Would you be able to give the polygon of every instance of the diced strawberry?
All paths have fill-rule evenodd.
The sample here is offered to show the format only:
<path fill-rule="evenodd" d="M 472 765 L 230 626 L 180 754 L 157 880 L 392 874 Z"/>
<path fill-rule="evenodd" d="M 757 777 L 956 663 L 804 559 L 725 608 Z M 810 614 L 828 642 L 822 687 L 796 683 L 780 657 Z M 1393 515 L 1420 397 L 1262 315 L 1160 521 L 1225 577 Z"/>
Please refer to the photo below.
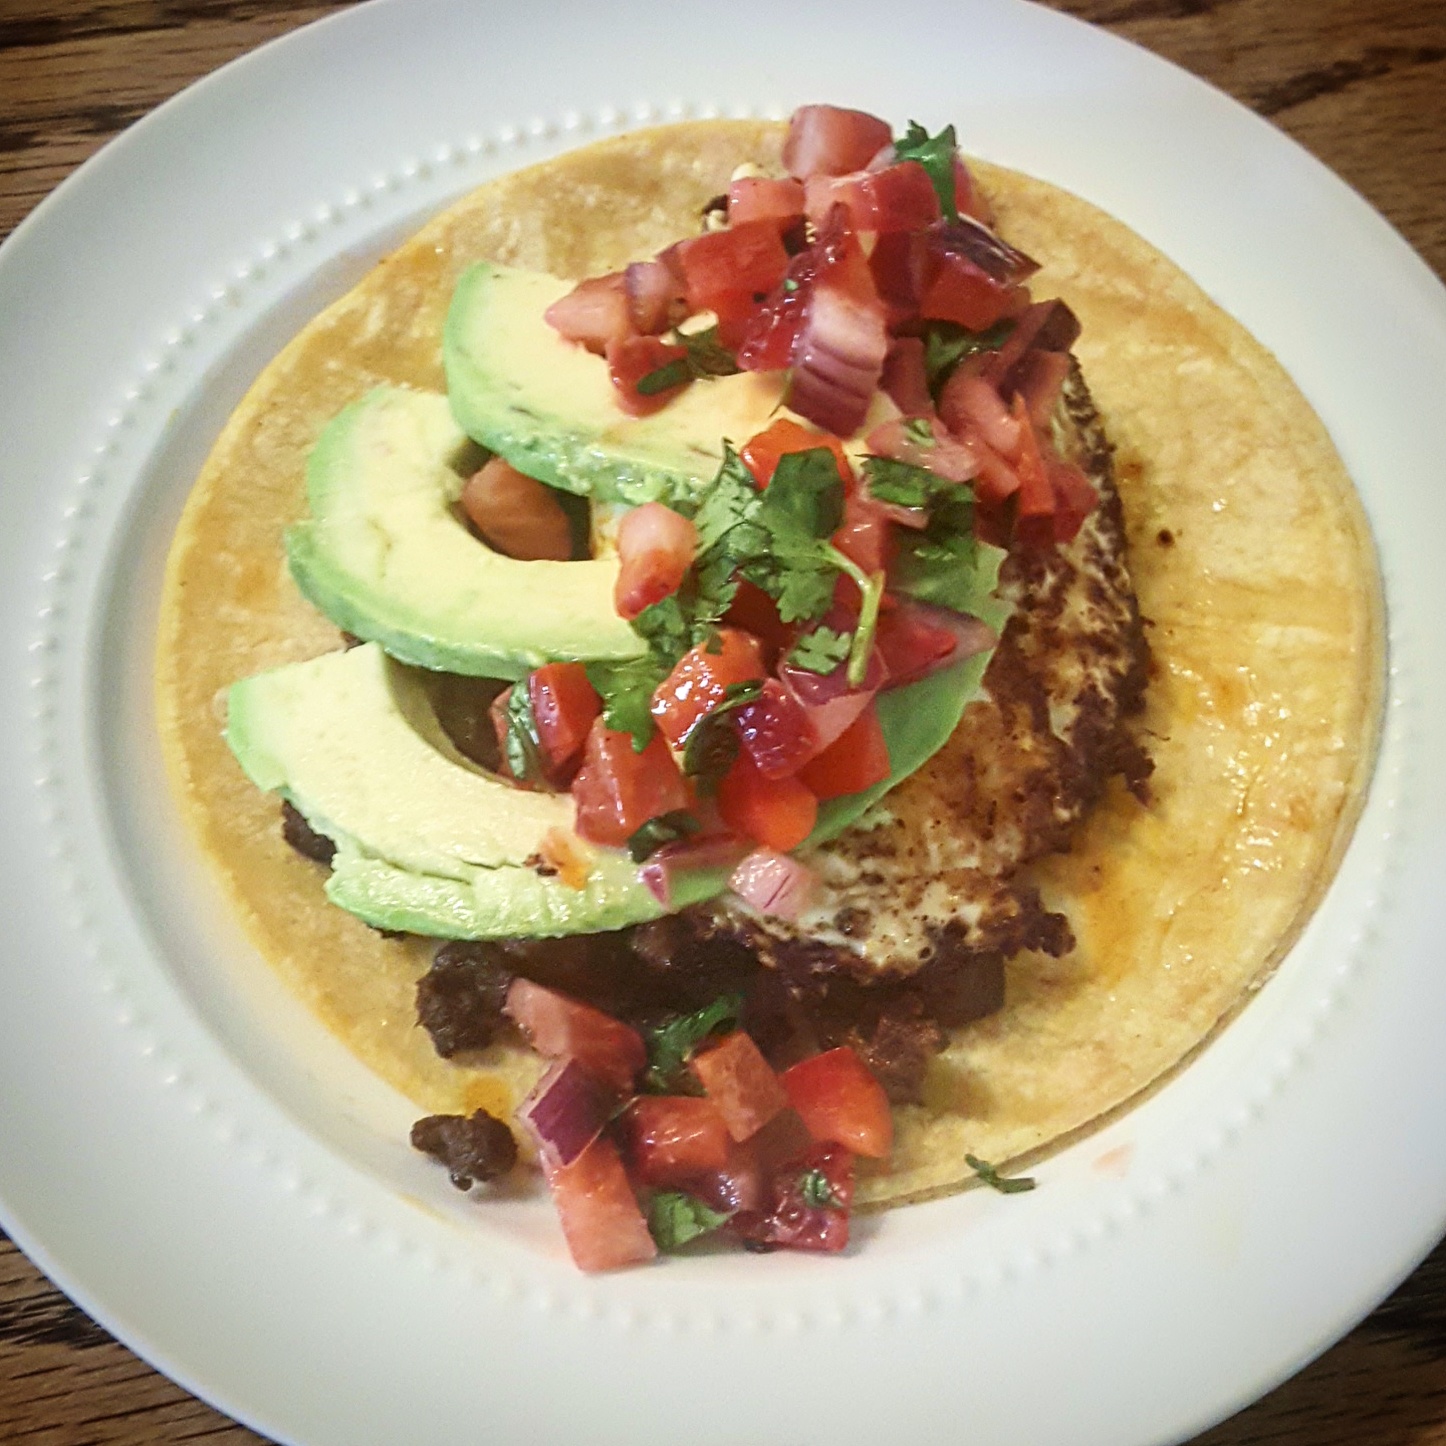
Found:
<path fill-rule="evenodd" d="M 705 1174 L 724 1169 L 727 1163 L 731 1138 L 721 1113 L 713 1100 L 698 1097 L 642 1095 L 634 1100 L 622 1118 L 626 1156 L 637 1180 L 654 1187 L 680 1187 Z"/>
<path fill-rule="evenodd" d="M 1016 498 L 1015 536 L 1028 546 L 1043 547 L 1051 545 L 1054 540 L 1055 493 L 1046 470 L 1038 438 L 1030 421 L 1022 398 L 1016 397 L 1013 413 L 1020 426 L 1020 443 L 1014 462 L 1020 485 Z"/>
<path fill-rule="evenodd" d="M 805 188 L 799 181 L 789 178 L 744 177 L 730 182 L 727 193 L 727 212 L 730 226 L 755 221 L 768 221 L 783 229 L 804 215 Z"/>
<path fill-rule="evenodd" d="M 802 1060 L 779 1075 L 793 1108 L 798 1112 L 816 1141 L 844 1146 L 855 1154 L 876 1158 L 887 1158 L 893 1146 L 893 1119 L 885 1091 L 852 1048 L 841 1046 Z"/>
<path fill-rule="evenodd" d="M 826 749 L 801 767 L 798 777 L 820 801 L 861 792 L 885 781 L 890 775 L 891 767 L 887 744 L 876 706 L 872 701 L 851 725 Z"/>
<path fill-rule="evenodd" d="M 793 777 L 768 778 L 760 770 L 747 749 L 741 752 L 718 786 L 717 805 L 720 817 L 731 831 L 781 852 L 787 852 L 802 843 L 813 829 L 817 816 L 817 799 L 805 785 Z"/>
<path fill-rule="evenodd" d="M 788 1105 L 788 1098 L 775 1073 L 749 1035 L 740 1030 L 736 1030 L 692 1056 L 690 1067 L 719 1112 L 731 1137 L 739 1142 L 747 1140 Z"/>
<path fill-rule="evenodd" d="M 906 417 L 919 417 L 933 414 L 934 402 L 928 386 L 924 343 L 920 337 L 906 336 L 894 338 L 891 342 L 880 380 L 880 387 Z"/>
<path fill-rule="evenodd" d="M 761 1211 L 741 1211 L 729 1222 L 729 1231 L 754 1245 L 833 1252 L 846 1248 L 849 1237 L 849 1214 L 854 1188 L 852 1155 L 839 1145 L 817 1145 L 774 1176 L 770 1199 Z"/>
<path fill-rule="evenodd" d="M 601 356 L 609 342 L 621 340 L 634 332 L 623 272 L 583 280 L 570 292 L 550 305 L 544 313 L 545 320 L 566 339 L 577 342 Z"/>
<path fill-rule="evenodd" d="M 955 651 L 958 637 L 953 630 L 937 625 L 921 609 L 900 604 L 882 611 L 876 627 L 875 644 L 889 673 L 890 684 L 895 685 L 925 675 Z"/>
<path fill-rule="evenodd" d="M 940 217 L 939 199 L 923 166 L 911 160 L 873 171 L 861 171 L 838 177 L 814 176 L 805 183 L 805 206 L 808 217 L 816 226 L 825 219 L 833 205 L 843 205 L 851 228 L 862 233 L 909 233 L 929 225 Z"/>
<path fill-rule="evenodd" d="M 617 537 L 619 572 L 614 588 L 614 602 L 620 616 L 630 621 L 677 590 L 693 561 L 697 547 L 697 533 L 692 521 L 659 502 L 649 502 L 626 512 L 619 526 Z"/>
<path fill-rule="evenodd" d="M 1098 495 L 1093 486 L 1081 470 L 1071 464 L 1049 457 L 1046 464 L 1056 501 L 1054 540 L 1057 544 L 1065 544 L 1073 540 L 1084 520 L 1098 503 Z"/>
<path fill-rule="evenodd" d="M 755 584 L 745 579 L 740 579 L 737 591 L 726 615 L 725 622 L 757 637 L 767 650 L 775 653 L 788 646 L 792 640 L 793 630 L 790 625 L 783 623 L 776 604 L 770 596 Z"/>
<path fill-rule="evenodd" d="M 614 1144 L 605 1137 L 598 1137 L 570 1164 L 547 1169 L 547 1180 L 570 1253 L 580 1269 L 591 1272 L 613 1269 L 653 1259 L 658 1252 Z"/>
<path fill-rule="evenodd" d="M 672 266 L 662 259 L 630 263 L 623 273 L 631 323 L 636 332 L 645 335 L 658 335 L 682 319 L 685 314 L 684 289 L 683 282 Z"/>
<path fill-rule="evenodd" d="M 892 129 L 886 121 L 865 112 L 825 105 L 810 105 L 797 108 L 791 117 L 783 151 L 783 163 L 790 175 L 803 179 L 820 174 L 837 176 L 864 169 L 881 150 L 892 143 Z"/>
<path fill-rule="evenodd" d="M 924 318 L 951 321 L 975 331 L 986 330 L 1002 319 L 1018 314 L 1028 303 L 1028 292 L 1023 286 L 998 282 L 967 257 L 953 252 L 932 256 L 919 305 L 919 312 Z"/>
<path fill-rule="evenodd" d="M 641 753 L 634 749 L 632 733 L 609 729 L 600 716 L 592 725 L 581 766 L 570 789 L 576 806 L 576 830 L 582 837 L 599 844 L 621 848 L 648 819 L 689 807 L 690 793 L 662 734 L 655 734 Z"/>
<path fill-rule="evenodd" d="M 573 1058 L 592 1075 L 621 1094 L 627 1094 L 646 1063 L 646 1051 L 638 1031 L 592 1006 L 518 976 L 509 987 L 503 1011 L 518 1025 L 534 1049 L 548 1059 Z"/>
<path fill-rule="evenodd" d="M 782 281 L 790 263 L 777 224 L 768 220 L 746 222 L 689 239 L 679 245 L 675 255 L 685 281 L 687 303 L 691 311 L 720 310 L 744 298 L 751 303 L 755 296 L 767 294 Z"/>
<path fill-rule="evenodd" d="M 793 693 L 776 678 L 767 678 L 758 701 L 738 709 L 736 726 L 744 748 L 750 756 L 759 774 L 765 779 L 778 779 L 797 773 L 803 764 L 818 753 L 820 747 L 808 713 Z"/>

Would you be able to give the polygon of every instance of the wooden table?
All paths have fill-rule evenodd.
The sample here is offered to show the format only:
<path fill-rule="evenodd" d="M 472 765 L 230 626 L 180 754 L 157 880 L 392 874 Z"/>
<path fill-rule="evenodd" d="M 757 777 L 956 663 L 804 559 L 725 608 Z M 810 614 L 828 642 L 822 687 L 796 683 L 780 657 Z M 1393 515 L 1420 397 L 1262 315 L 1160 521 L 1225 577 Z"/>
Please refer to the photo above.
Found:
<path fill-rule="evenodd" d="M 1055 0 L 1062 8 L 1143 44 L 1211 81 L 1285 128 L 1370 199 L 1446 278 L 1446 0 Z M 194 79 L 278 34 L 344 7 L 339 4 L 254 0 L 0 0 L 0 240 L 61 180 L 118 131 Z M 92 1443 L 256 1443 L 262 1439 L 215 1412 L 154 1372 L 77 1310 L 0 1233 L 0 1441 L 45 1446 L 88 1446 Z M 1446 1251 L 1444 1245 L 1356 1331 L 1272 1395 L 1199 1439 L 1198 1446 L 1446 1446 Z"/>

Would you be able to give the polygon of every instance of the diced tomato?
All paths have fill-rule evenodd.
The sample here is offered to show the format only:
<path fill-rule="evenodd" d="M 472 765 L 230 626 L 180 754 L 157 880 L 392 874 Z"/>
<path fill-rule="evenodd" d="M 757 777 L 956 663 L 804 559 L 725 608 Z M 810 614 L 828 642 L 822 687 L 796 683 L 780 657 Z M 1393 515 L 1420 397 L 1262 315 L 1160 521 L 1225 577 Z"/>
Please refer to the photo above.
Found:
<path fill-rule="evenodd" d="M 839 438 L 806 426 L 790 418 L 780 417 L 746 443 L 740 451 L 740 456 L 761 489 L 767 487 L 783 455 L 823 448 L 831 449 L 836 460 L 840 476 L 847 488 L 852 486 L 854 477 Z"/>
<path fill-rule="evenodd" d="M 631 621 L 645 609 L 675 592 L 693 561 L 697 546 L 697 533 L 692 521 L 659 502 L 649 502 L 624 513 L 617 535 L 619 574 L 614 587 L 614 602 L 620 616 Z"/>
<path fill-rule="evenodd" d="M 799 181 L 789 178 L 744 177 L 730 182 L 727 193 L 727 213 L 730 226 L 754 221 L 769 221 L 782 230 L 804 215 L 805 188 Z"/>
<path fill-rule="evenodd" d="M 847 1247 L 849 1236 L 849 1210 L 853 1196 L 853 1158 L 845 1148 L 832 1144 L 815 1146 L 774 1176 L 770 1199 L 761 1211 L 741 1211 L 729 1222 L 729 1230 L 744 1240 L 763 1246 L 835 1252 Z"/>
<path fill-rule="evenodd" d="M 529 677 L 527 687 L 550 780 L 560 785 L 569 777 L 585 745 L 593 722 L 602 709 L 600 699 L 588 679 L 584 665 L 577 663 L 552 663 L 535 670 Z"/>
<path fill-rule="evenodd" d="M 782 852 L 787 852 L 802 843 L 813 829 L 817 816 L 817 799 L 808 787 L 794 777 L 769 778 L 762 773 L 745 748 L 718 785 L 717 802 L 720 817 L 732 831 Z"/>
<path fill-rule="evenodd" d="M 566 339 L 580 343 L 601 356 L 609 342 L 620 340 L 632 334 L 633 328 L 623 271 L 581 281 L 573 290 L 550 305 L 544 313 L 545 320 Z"/>
<path fill-rule="evenodd" d="M 922 164 L 911 160 L 873 171 L 861 171 L 838 177 L 814 176 L 805 185 L 805 207 L 809 220 L 820 224 L 835 204 L 842 205 L 855 232 L 900 233 L 918 230 L 940 218 L 939 198 Z"/>
<path fill-rule="evenodd" d="M 801 767 L 798 777 L 821 801 L 863 791 L 885 781 L 890 775 L 891 767 L 886 740 L 875 703 L 871 703 L 829 747 Z"/>
<path fill-rule="evenodd" d="M 706 642 L 690 649 L 654 693 L 651 709 L 655 721 L 671 745 L 679 748 L 698 721 L 724 701 L 726 690 L 734 684 L 763 679 L 767 671 L 758 640 L 748 633 L 732 628 L 718 629 L 720 645 L 716 651 L 710 651 Z"/>
<path fill-rule="evenodd" d="M 886 569 L 892 552 L 892 540 L 888 515 L 863 492 L 855 492 L 846 499 L 842 523 L 832 538 L 833 545 L 866 572 L 871 574 Z"/>
<path fill-rule="evenodd" d="M 626 1024 L 585 1003 L 519 976 L 509 986 L 503 1010 L 519 1027 L 537 1052 L 550 1059 L 572 1058 L 597 1079 L 624 1095 L 631 1092 L 635 1078 L 646 1064 L 646 1052 L 640 1035 Z"/>
<path fill-rule="evenodd" d="M 637 1180 L 655 1187 L 683 1186 L 699 1176 L 726 1168 L 731 1140 L 722 1114 L 712 1099 L 695 1097 L 643 1095 L 632 1102 L 622 1119 L 626 1157 Z"/>
<path fill-rule="evenodd" d="M 605 355 L 618 404 L 629 415 L 637 417 L 646 416 L 660 409 L 690 383 L 691 375 L 685 372 L 666 386 L 658 387 L 659 374 L 669 376 L 668 368 L 675 368 L 687 358 L 686 348 L 664 342 L 658 336 L 628 336 L 609 341 L 605 349 Z M 649 378 L 646 390 L 639 390 L 639 385 Z"/>
<path fill-rule="evenodd" d="M 876 1158 L 887 1158 L 893 1143 L 893 1122 L 889 1102 L 882 1087 L 852 1048 L 841 1046 L 799 1061 L 781 1074 L 780 1079 L 795 1110 L 799 1113 L 815 1140 L 844 1146 L 855 1154 Z"/>
<path fill-rule="evenodd" d="M 590 731 L 582 764 L 570 789 L 576 806 L 576 830 L 582 837 L 599 844 L 620 848 L 648 819 L 689 807 L 689 791 L 663 736 L 656 733 L 641 753 L 634 750 L 632 733 L 609 730 L 601 718 L 596 719 Z"/>
<path fill-rule="evenodd" d="M 809 713 L 794 694 L 777 678 L 767 678 L 758 701 L 738 709 L 736 727 L 745 750 L 764 779 L 776 779 L 795 774 L 806 761 L 817 754 L 820 747 Z"/>
<path fill-rule="evenodd" d="M 1054 541 L 1059 544 L 1068 543 L 1074 538 L 1083 522 L 1098 503 L 1098 496 L 1093 486 L 1081 470 L 1071 464 L 1049 457 L 1046 464 L 1056 501 Z"/>
<path fill-rule="evenodd" d="M 825 105 L 800 106 L 791 116 L 782 156 L 784 166 L 790 175 L 803 179 L 820 174 L 837 176 L 864 169 L 892 140 L 892 129 L 886 121 L 865 112 Z"/>
<path fill-rule="evenodd" d="M 676 257 L 685 281 L 687 302 L 691 311 L 718 310 L 744 296 L 750 301 L 756 296 L 766 295 L 782 282 L 790 262 L 776 222 L 768 220 L 745 222 L 689 239 L 677 247 Z"/>
<path fill-rule="evenodd" d="M 951 321 L 975 331 L 985 330 L 1004 318 L 1018 314 L 1028 303 L 1028 292 L 1023 286 L 1000 283 L 969 259 L 957 253 L 945 252 L 931 256 L 919 307 L 920 313 L 924 318 Z"/>
<path fill-rule="evenodd" d="M 875 645 L 888 671 L 891 684 L 925 675 L 954 651 L 957 645 L 956 633 L 931 621 L 918 609 L 900 605 L 882 610 L 876 627 Z"/>
<path fill-rule="evenodd" d="M 598 1137 L 570 1164 L 547 1169 L 547 1181 L 570 1253 L 578 1267 L 589 1272 L 612 1269 L 653 1259 L 658 1252 L 615 1146 L 605 1137 Z"/>
<path fill-rule="evenodd" d="M 776 602 L 756 584 L 740 578 L 737 591 L 726 615 L 726 623 L 756 636 L 767 650 L 777 651 L 789 646 L 794 631 L 789 624 L 783 624 Z"/>
<path fill-rule="evenodd" d="M 789 1104 L 788 1098 L 777 1076 L 749 1035 L 739 1029 L 692 1056 L 690 1067 L 719 1113 L 732 1139 L 741 1142 L 749 1139 Z"/>

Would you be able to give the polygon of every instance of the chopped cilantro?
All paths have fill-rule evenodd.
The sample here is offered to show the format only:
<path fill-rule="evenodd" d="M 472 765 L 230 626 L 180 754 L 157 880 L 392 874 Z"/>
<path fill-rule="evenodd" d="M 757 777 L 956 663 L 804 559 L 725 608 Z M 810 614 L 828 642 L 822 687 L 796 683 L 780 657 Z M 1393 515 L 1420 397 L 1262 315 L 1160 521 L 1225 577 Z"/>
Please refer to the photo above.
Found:
<path fill-rule="evenodd" d="M 825 1172 L 820 1168 L 812 1168 L 802 1173 L 799 1179 L 800 1193 L 804 1203 L 811 1208 L 826 1209 L 844 1209 L 844 1203 L 835 1191 Z"/>
<path fill-rule="evenodd" d="M 952 322 L 936 320 L 928 323 L 924 335 L 926 380 L 931 393 L 937 399 L 942 386 L 959 362 L 973 353 L 999 349 L 1013 328 L 1014 322 L 1007 319 L 982 332 L 972 331 Z"/>
<path fill-rule="evenodd" d="M 721 342 L 717 324 L 701 331 L 675 333 L 677 343 L 685 347 L 687 354 L 684 363 L 694 377 L 717 377 L 737 374 L 740 370 L 735 356 Z"/>
<path fill-rule="evenodd" d="M 852 631 L 838 632 L 821 625 L 801 635 L 786 659 L 796 666 L 821 675 L 828 675 L 849 655 L 854 635 Z"/>
<path fill-rule="evenodd" d="M 505 708 L 506 732 L 503 747 L 503 753 L 508 769 L 514 778 L 521 782 L 532 782 L 541 778 L 544 770 L 541 743 L 527 680 L 523 678 L 509 689 Z"/>
<path fill-rule="evenodd" d="M 648 1208 L 648 1228 L 660 1250 L 673 1253 L 691 1241 L 719 1229 L 730 1218 L 729 1214 L 717 1211 L 695 1197 L 676 1191 L 661 1191 L 653 1196 Z"/>
<path fill-rule="evenodd" d="M 691 647 L 693 639 L 691 619 L 679 594 L 675 593 L 644 609 L 632 622 L 633 628 L 649 645 L 659 663 L 666 665 L 665 672 Z"/>
<path fill-rule="evenodd" d="M 957 153 L 956 129 L 951 125 L 934 137 L 930 137 L 924 127 L 911 120 L 903 138 L 894 142 L 895 156 L 898 161 L 915 160 L 923 166 L 938 196 L 944 218 L 949 221 L 958 221 L 958 213 L 955 197 L 954 160 Z"/>
<path fill-rule="evenodd" d="M 760 680 L 747 680 L 728 685 L 720 702 L 696 722 L 686 737 L 681 760 L 683 773 L 693 779 L 700 793 L 711 794 L 738 754 L 740 742 L 737 732 L 729 715 L 737 709 L 756 700 L 763 690 Z"/>
<path fill-rule="evenodd" d="M 635 384 L 635 390 L 641 396 L 653 396 L 690 382 L 694 376 L 686 357 L 679 357 L 643 375 Z"/>
<path fill-rule="evenodd" d="M 995 1166 L 971 1154 L 965 1154 L 965 1162 L 983 1183 L 1001 1193 L 1010 1194 L 1032 1191 L 1036 1186 L 1035 1178 L 1028 1176 L 1005 1177 L 1001 1175 Z"/>
<path fill-rule="evenodd" d="M 914 417 L 907 419 L 904 423 L 904 432 L 911 440 L 924 447 L 932 447 L 936 441 L 932 425 L 926 417 Z"/>
<path fill-rule="evenodd" d="M 961 491 L 960 484 L 954 483 L 918 465 L 883 457 L 870 456 L 864 459 L 863 470 L 869 495 L 882 502 L 913 508 L 930 508 L 936 500 Z"/>
<path fill-rule="evenodd" d="M 653 694 L 667 673 L 654 658 L 650 656 L 621 662 L 592 661 L 585 665 L 588 679 L 603 701 L 603 721 L 609 729 L 632 733 L 634 752 L 642 752 L 652 738 L 654 729 L 651 708 Z"/>
<path fill-rule="evenodd" d="M 665 845 L 677 841 L 697 832 L 701 826 L 695 817 L 685 810 L 676 810 L 650 818 L 629 837 L 626 845 L 633 862 L 641 863 Z"/>
<path fill-rule="evenodd" d="M 723 995 L 703 1008 L 689 1015 L 676 1017 L 648 1031 L 645 1040 L 649 1064 L 644 1076 L 644 1087 L 653 1093 L 677 1093 L 687 1088 L 690 1077 L 683 1074 L 684 1067 L 696 1048 L 713 1033 L 737 1026 L 744 1000 L 740 994 Z"/>

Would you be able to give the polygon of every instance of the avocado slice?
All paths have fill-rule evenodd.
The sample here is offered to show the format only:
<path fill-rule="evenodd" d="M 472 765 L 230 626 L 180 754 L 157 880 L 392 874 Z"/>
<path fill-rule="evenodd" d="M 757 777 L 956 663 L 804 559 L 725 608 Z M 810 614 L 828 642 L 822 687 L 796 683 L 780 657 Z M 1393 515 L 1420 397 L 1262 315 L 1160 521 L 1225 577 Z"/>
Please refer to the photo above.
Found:
<path fill-rule="evenodd" d="M 651 415 L 634 419 L 620 409 L 605 360 L 558 335 L 543 317 L 548 306 L 573 288 L 571 281 L 482 261 L 465 270 L 455 289 L 444 330 L 444 355 L 448 392 L 455 416 L 467 434 L 526 473 L 565 490 L 629 504 L 687 499 L 715 476 L 723 460 L 723 438 L 740 445 L 770 424 L 781 402 L 785 373 L 746 373 L 696 381 Z"/>
<path fill-rule="evenodd" d="M 519 790 L 481 769 L 458 752 L 441 729 L 422 675 L 400 666 L 373 642 L 244 679 L 230 688 L 226 738 L 245 773 L 258 788 L 281 793 L 338 846 L 326 892 L 333 901 L 377 927 L 455 938 L 556 935 L 614 929 L 656 917 L 662 912 L 625 853 L 577 844 L 592 865 L 583 887 L 575 888 L 531 865 L 551 829 L 572 833 L 574 806 L 569 795 Z"/>
<path fill-rule="evenodd" d="M 552 660 L 621 659 L 639 655 L 645 646 L 612 605 L 618 563 L 612 557 L 572 562 L 517 560 L 492 551 L 468 529 L 456 505 L 476 449 L 454 420 L 444 395 L 383 385 L 343 410 L 325 427 L 307 463 L 308 518 L 288 529 L 286 545 L 291 571 L 303 593 L 341 629 L 380 645 L 404 662 L 439 671 L 514 679 Z"/>

